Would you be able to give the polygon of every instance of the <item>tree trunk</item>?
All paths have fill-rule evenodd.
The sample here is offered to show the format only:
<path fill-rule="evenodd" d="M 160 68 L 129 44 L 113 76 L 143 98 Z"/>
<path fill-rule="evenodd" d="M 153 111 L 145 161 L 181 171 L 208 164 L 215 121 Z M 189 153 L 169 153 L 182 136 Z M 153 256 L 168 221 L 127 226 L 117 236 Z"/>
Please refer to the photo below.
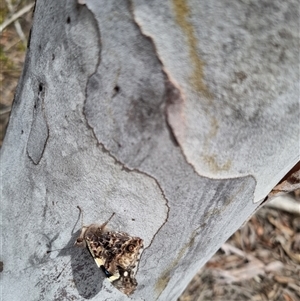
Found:
<path fill-rule="evenodd" d="M 299 18 L 298 1 L 194 1 L 102 1 L 96 0 L 80 1 L 40 0 L 36 3 L 33 25 L 23 72 L 19 82 L 1 155 L 2 197 L 2 260 L 5 266 L 2 274 L 3 296 L 4 300 L 127 300 L 126 296 L 111 285 L 85 249 L 73 247 L 81 227 L 77 206 L 83 208 L 83 224 L 103 223 L 115 212 L 110 224 L 111 229 L 142 238 L 145 246 L 136 275 L 138 286 L 131 300 L 176 300 L 200 267 L 205 264 L 221 245 L 255 210 L 272 189 L 299 160 L 299 106 Z"/>

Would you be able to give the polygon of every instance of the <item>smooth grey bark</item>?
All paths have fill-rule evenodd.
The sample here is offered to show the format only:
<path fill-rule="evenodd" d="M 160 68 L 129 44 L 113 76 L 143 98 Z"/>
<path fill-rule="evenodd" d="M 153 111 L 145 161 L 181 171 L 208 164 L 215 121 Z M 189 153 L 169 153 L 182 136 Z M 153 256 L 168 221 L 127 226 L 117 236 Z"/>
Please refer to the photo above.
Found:
<path fill-rule="evenodd" d="M 268 193 L 299 159 L 298 141 L 299 95 L 299 18 L 298 1 L 182 1 L 95 1 L 57 1 L 37 1 L 30 41 L 23 72 L 19 82 L 1 155 L 2 220 L 1 224 L 2 242 L 1 259 L 5 266 L 0 278 L 4 300 L 128 300 L 112 286 L 98 269 L 86 250 L 72 248 L 80 229 L 77 205 L 84 209 L 84 224 L 103 223 L 115 211 L 110 227 L 143 238 L 145 245 L 137 275 L 139 285 L 131 300 L 176 300 L 200 267 L 217 251 L 220 246 L 253 212 Z M 46 253 L 50 249 L 68 248 L 61 251 Z"/>

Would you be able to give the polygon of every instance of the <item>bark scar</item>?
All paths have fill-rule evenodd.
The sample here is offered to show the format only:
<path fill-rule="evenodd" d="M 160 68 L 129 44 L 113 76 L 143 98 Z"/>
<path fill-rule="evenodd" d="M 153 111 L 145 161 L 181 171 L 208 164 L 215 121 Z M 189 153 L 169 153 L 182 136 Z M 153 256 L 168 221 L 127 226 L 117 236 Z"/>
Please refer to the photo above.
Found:
<path fill-rule="evenodd" d="M 45 94 L 45 86 L 43 83 L 39 83 L 38 92 L 34 102 L 33 111 L 33 119 L 30 132 L 28 139 L 27 146 L 27 153 L 29 157 L 35 165 L 39 164 L 45 150 L 47 142 L 49 135 L 49 128 L 46 117 L 44 104 Z"/>
<path fill-rule="evenodd" d="M 123 170 L 127 172 L 136 172 L 143 175 L 147 176 L 154 180 L 162 195 L 165 201 L 165 205 L 167 208 L 167 213 L 164 221 L 157 230 L 153 236 L 148 246 L 144 248 L 143 254 L 145 250 L 151 246 L 154 239 L 157 234 L 165 224 L 168 221 L 170 209 L 169 202 L 162 188 L 157 180 L 152 176 L 144 172 L 137 169 L 131 169 L 129 168 L 123 163 L 119 160 L 105 147 L 103 143 L 98 140 L 93 127 L 92 127 L 88 121 L 88 119 L 85 112 L 85 107 L 83 110 L 83 115 L 85 118 L 86 124 L 88 128 L 90 128 L 93 135 L 98 144 L 102 149 L 102 151 L 106 153 L 112 158 L 113 158 L 116 163 L 121 165 Z M 86 97 L 85 98 L 85 104 L 86 106 L 86 102 L 88 93 L 88 83 L 94 74 L 97 73 L 99 66 L 101 62 L 101 52 L 100 52 L 96 66 L 95 70 L 88 78 L 88 79 L 85 92 Z M 89 7 L 88 3 L 84 3 L 91 12 L 93 14 L 94 18 L 97 27 L 97 31 L 99 40 L 100 47 L 101 45 L 101 37 L 99 25 L 95 16 L 93 12 Z M 115 93 L 118 93 L 119 89 L 118 85 L 116 85 L 115 88 Z M 174 139 L 176 140 L 175 136 Z M 172 135 L 172 133 L 169 134 Z"/>

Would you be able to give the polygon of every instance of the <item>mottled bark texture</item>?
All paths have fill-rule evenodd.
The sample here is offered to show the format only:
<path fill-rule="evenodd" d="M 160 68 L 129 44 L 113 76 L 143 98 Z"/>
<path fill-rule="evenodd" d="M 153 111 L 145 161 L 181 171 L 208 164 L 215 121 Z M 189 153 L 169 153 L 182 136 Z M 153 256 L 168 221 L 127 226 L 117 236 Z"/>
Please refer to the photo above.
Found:
<path fill-rule="evenodd" d="M 207 1 L 203 0 L 137 1 L 65 0 L 38 0 L 35 8 L 33 25 L 23 72 L 19 82 L 1 155 L 2 197 L 2 242 L 1 259 L 4 264 L 1 280 L 4 300 L 128 300 L 106 280 L 87 251 L 72 247 L 81 227 L 76 205 L 84 210 L 83 224 L 103 223 L 115 212 L 110 224 L 111 228 L 143 238 L 145 246 L 137 274 L 138 287 L 131 300 L 176 300 L 193 276 L 231 234 L 239 228 L 280 180 L 299 161 L 299 48 L 299 9 L 297 0 Z M 61 251 L 46 251 L 69 247 Z"/>

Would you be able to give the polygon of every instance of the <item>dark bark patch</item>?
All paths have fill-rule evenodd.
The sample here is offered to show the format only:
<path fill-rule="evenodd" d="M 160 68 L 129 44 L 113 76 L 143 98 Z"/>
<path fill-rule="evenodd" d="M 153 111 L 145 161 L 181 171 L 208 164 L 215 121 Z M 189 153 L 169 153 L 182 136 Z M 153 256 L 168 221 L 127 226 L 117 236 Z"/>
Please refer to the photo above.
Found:
<path fill-rule="evenodd" d="M 47 123 L 44 109 L 44 105 L 45 91 L 44 84 L 39 83 L 37 96 L 33 108 L 33 119 L 31 127 L 30 133 L 27 144 L 27 152 L 33 163 L 37 165 L 40 161 L 42 157 L 43 153 L 45 149 L 49 134 L 48 124 Z"/>

